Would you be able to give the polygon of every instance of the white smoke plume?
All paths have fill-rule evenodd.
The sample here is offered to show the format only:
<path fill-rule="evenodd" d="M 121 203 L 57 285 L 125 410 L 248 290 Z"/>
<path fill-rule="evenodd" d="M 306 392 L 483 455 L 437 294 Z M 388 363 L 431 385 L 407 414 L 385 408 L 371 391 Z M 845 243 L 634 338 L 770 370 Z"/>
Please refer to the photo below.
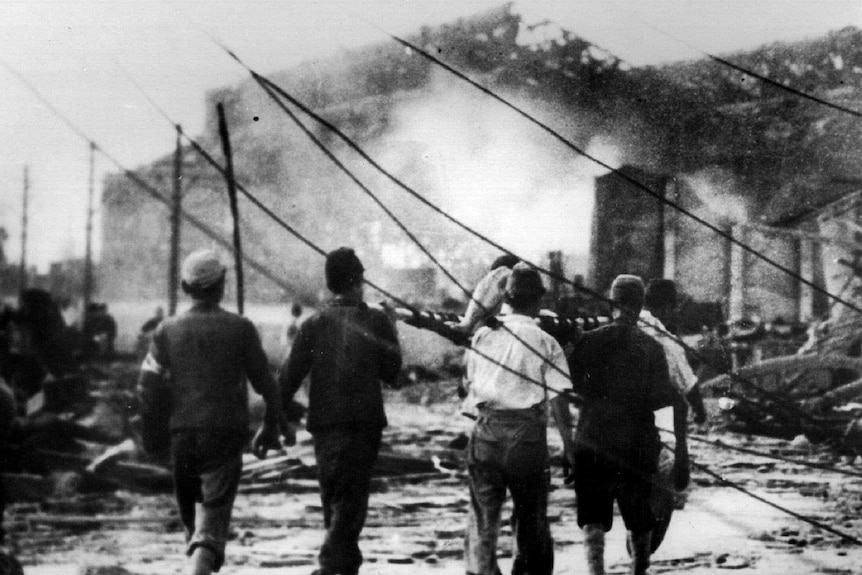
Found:
<path fill-rule="evenodd" d="M 693 174 L 682 176 L 681 180 L 684 185 L 693 192 L 694 197 L 700 202 L 700 206 L 693 206 L 694 212 L 712 223 L 719 225 L 744 223 L 749 221 L 751 209 L 749 204 L 733 175 L 726 171 L 715 168 L 698 171 Z"/>
<path fill-rule="evenodd" d="M 541 258 L 551 250 L 560 250 L 567 254 L 584 254 L 588 251 L 595 179 L 604 169 L 567 148 L 508 108 L 460 82 L 438 75 L 428 88 L 419 93 L 409 95 L 394 111 L 385 143 L 378 146 L 386 165 L 392 167 L 417 190 L 456 217 L 514 252 L 531 259 Z M 558 129 L 554 121 L 570 131 L 585 127 L 571 128 L 572 122 L 589 123 L 586 119 L 572 119 L 570 111 L 556 111 L 550 104 L 543 104 L 539 110 L 529 110 Z M 615 166 L 620 164 L 619 150 L 610 140 L 598 138 L 590 151 Z M 428 221 L 438 222 L 441 228 L 455 230 L 455 226 L 429 211 Z M 520 106 L 537 107 L 536 102 L 516 102 Z"/>

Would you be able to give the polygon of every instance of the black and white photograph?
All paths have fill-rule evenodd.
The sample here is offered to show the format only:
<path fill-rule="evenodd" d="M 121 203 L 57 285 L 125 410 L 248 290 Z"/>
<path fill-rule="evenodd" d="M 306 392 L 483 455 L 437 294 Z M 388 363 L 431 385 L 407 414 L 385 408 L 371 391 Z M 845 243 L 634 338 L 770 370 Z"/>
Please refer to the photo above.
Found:
<path fill-rule="evenodd" d="M 854 574 L 862 572 L 862 0 L 462 0 L 5 0 L 0 12 L 0 575 L 463 575 Z"/>

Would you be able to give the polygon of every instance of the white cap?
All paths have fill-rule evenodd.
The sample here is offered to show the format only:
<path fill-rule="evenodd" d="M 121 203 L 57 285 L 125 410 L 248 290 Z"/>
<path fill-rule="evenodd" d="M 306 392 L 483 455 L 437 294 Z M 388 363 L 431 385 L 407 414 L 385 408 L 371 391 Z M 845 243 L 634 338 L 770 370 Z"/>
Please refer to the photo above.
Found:
<path fill-rule="evenodd" d="M 183 263 L 181 274 L 182 280 L 188 285 L 200 288 L 205 288 L 214 284 L 224 276 L 226 269 L 215 252 L 208 249 L 202 249 L 194 252 L 187 256 Z"/>

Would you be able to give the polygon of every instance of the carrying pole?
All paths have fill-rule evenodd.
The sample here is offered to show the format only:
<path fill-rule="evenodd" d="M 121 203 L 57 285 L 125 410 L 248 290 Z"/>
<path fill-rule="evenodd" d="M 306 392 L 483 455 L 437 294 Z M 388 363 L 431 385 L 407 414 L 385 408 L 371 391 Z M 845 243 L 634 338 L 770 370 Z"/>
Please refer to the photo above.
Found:
<path fill-rule="evenodd" d="M 217 105 L 219 120 L 219 129 L 226 163 L 225 168 L 225 176 L 227 183 L 230 206 L 233 222 L 233 239 L 237 286 L 237 306 L 239 314 L 243 315 L 244 301 L 244 283 L 242 263 L 242 255 L 237 197 L 230 140 L 223 104 L 220 101 Z"/>

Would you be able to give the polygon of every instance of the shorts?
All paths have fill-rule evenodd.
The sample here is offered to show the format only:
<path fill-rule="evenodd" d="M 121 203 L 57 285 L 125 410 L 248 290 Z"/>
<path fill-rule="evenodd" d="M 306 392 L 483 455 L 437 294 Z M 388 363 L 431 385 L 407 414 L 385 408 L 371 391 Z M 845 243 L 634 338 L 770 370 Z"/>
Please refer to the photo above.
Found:
<path fill-rule="evenodd" d="M 247 440 L 244 432 L 236 430 L 181 430 L 173 433 L 172 442 L 176 496 L 182 522 L 186 532 L 187 554 L 191 555 L 198 546 L 206 547 L 215 553 L 216 559 L 214 571 L 218 571 L 224 560 L 225 548 L 230 532 L 230 518 L 242 471 L 242 452 Z"/>
<path fill-rule="evenodd" d="M 610 531 L 613 523 L 613 504 L 616 499 L 623 520 L 627 530 L 637 534 L 652 530 L 655 520 L 651 507 L 652 474 L 642 474 L 625 469 L 593 452 L 584 450 L 575 454 L 575 489 L 577 500 L 578 526 L 583 527 L 589 524 L 601 524 L 605 531 Z"/>

